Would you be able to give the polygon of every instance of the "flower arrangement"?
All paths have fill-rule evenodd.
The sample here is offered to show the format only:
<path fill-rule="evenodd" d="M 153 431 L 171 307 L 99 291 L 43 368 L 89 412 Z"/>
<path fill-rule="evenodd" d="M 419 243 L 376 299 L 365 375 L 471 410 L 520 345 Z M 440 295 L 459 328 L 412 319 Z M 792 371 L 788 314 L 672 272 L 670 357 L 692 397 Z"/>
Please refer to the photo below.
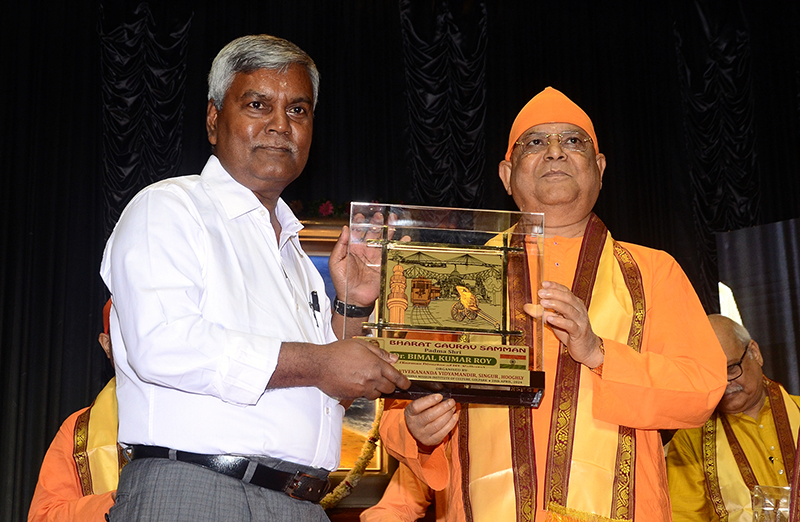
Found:
<path fill-rule="evenodd" d="M 336 218 L 348 218 L 350 210 L 350 202 L 339 203 L 335 203 L 330 200 L 319 200 L 307 202 L 297 199 L 288 203 L 294 214 L 300 219 L 327 218 L 327 219 Z"/>

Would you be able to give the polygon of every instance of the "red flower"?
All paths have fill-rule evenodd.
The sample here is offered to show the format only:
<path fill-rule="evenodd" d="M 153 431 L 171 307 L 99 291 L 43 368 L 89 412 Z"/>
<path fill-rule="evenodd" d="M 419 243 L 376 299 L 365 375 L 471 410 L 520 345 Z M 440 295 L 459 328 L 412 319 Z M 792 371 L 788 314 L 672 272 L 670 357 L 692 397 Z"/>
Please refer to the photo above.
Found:
<path fill-rule="evenodd" d="M 323 203 L 319 208 L 319 214 L 324 217 L 331 216 L 334 211 L 334 207 L 332 203 L 328 200 Z"/>

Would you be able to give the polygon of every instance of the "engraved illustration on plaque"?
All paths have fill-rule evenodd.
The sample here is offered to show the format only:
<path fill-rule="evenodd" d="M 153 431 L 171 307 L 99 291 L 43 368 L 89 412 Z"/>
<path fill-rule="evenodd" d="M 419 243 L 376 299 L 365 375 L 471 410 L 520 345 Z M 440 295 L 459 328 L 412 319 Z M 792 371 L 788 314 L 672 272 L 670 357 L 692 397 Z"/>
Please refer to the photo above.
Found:
<path fill-rule="evenodd" d="M 392 327 L 426 327 L 457 330 L 468 328 L 475 331 L 500 331 L 503 312 L 501 294 L 503 266 L 503 251 L 472 251 L 464 254 L 463 249 L 435 248 L 407 243 L 396 242 L 388 245 L 387 270 L 392 275 L 386 281 L 385 296 L 386 316 Z"/>

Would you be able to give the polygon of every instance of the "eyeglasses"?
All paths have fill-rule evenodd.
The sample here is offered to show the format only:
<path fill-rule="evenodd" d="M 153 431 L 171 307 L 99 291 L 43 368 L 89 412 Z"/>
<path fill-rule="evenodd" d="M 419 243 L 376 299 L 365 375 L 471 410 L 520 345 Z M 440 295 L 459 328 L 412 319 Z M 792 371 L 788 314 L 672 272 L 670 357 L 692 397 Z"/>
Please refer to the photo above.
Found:
<path fill-rule="evenodd" d="M 532 133 L 525 136 L 514 144 L 522 146 L 522 154 L 537 154 L 546 150 L 550 144 L 550 137 L 554 136 L 557 137 L 559 145 L 563 150 L 573 152 L 585 152 L 589 147 L 588 143 L 592 142 L 591 137 L 585 137 L 580 133 L 572 131 L 567 131 L 559 133 Z"/>
<path fill-rule="evenodd" d="M 742 356 L 738 362 L 727 366 L 727 379 L 729 382 L 734 380 L 740 377 L 743 373 L 742 363 L 749 349 L 749 340 L 745 346 L 745 350 Z"/>

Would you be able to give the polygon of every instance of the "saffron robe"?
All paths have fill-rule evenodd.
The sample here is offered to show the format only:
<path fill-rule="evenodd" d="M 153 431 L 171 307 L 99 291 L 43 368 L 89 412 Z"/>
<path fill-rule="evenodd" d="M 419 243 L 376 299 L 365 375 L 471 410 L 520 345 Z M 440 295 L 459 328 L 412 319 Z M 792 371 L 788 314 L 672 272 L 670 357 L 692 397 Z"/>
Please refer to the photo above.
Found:
<path fill-rule="evenodd" d="M 406 466 L 401 465 L 394 473 L 380 501 L 375 505 L 363 511 L 360 515 L 360 522 L 414 522 L 425 517 L 428 507 L 434 499 L 434 492 L 417 478 Z M 445 503 L 436 504 L 436 522 L 443 522 Z"/>
<path fill-rule="evenodd" d="M 116 489 L 121 467 L 117 440 L 117 406 L 115 390 L 115 379 L 112 378 L 90 407 L 75 412 L 64 421 L 45 455 L 29 511 L 28 522 L 105 521 L 105 515 L 114 503 L 113 495 Z"/>
<path fill-rule="evenodd" d="M 497 514 L 515 510 L 518 521 L 575 520 L 637 520 L 643 522 L 665 522 L 671 519 L 664 456 L 658 429 L 688 428 L 701 425 L 713 411 L 726 385 L 725 371 L 726 359 L 693 288 L 677 263 L 666 253 L 631 244 L 618 243 L 634 261 L 640 274 L 645 316 L 639 351 L 618 340 L 621 332 L 611 331 L 602 320 L 592 324 L 594 331 L 604 339 L 605 357 L 601 376 L 581 366 L 578 396 L 589 403 L 590 418 L 580 419 L 581 430 L 607 429 L 611 426 L 629 427 L 636 442 L 628 511 L 623 518 L 611 518 L 612 485 L 586 480 L 575 470 L 568 479 L 568 491 L 560 491 L 567 505 L 555 512 L 546 473 L 555 468 L 549 446 L 560 344 L 549 327 L 544 329 L 543 366 L 546 376 L 544 397 L 539 408 L 530 410 L 532 446 L 516 448 L 507 437 L 485 436 L 481 453 L 515 462 L 511 470 L 497 470 L 497 487 L 496 491 L 465 502 L 464 491 L 470 480 L 463 467 L 459 427 L 429 455 L 421 454 L 404 421 L 402 402 L 386 405 L 380 432 L 389 453 L 408 465 L 426 484 L 447 497 L 446 521 L 478 521 L 503 519 Z M 544 278 L 572 288 L 584 238 L 546 238 L 544 250 Z M 598 285 L 591 297 L 590 314 L 616 310 L 627 290 L 625 280 L 617 273 L 610 284 Z M 469 405 L 470 414 L 499 407 Z M 592 449 L 584 446 L 577 453 L 588 455 Z M 591 469 L 593 462 L 580 462 L 584 469 Z M 520 499 L 527 495 L 528 505 L 521 505 Z M 603 257 L 614 254 L 604 247 Z M 532 460 L 536 469 L 525 469 Z M 609 467 L 608 461 L 596 465 Z"/>

